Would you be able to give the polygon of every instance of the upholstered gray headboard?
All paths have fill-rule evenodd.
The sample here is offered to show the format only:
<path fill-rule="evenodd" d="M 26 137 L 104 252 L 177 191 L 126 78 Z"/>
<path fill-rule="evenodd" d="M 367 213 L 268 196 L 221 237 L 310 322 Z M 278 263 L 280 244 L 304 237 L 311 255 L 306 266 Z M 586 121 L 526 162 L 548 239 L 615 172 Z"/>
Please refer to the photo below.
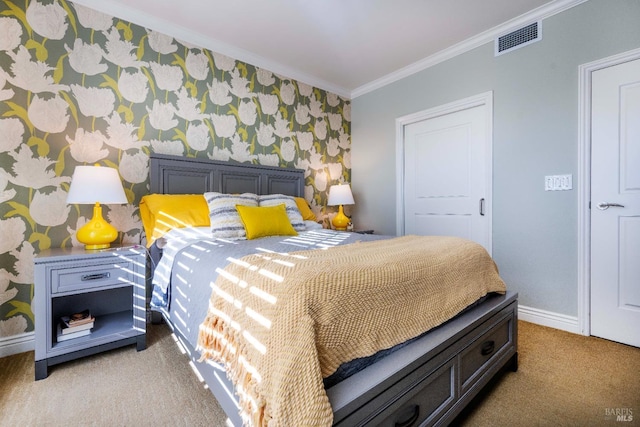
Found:
<path fill-rule="evenodd" d="M 196 194 L 214 191 L 224 193 L 283 194 L 293 196 L 304 197 L 304 171 L 300 169 L 271 167 L 259 165 L 226 162 L 166 155 L 152 154 L 150 158 L 150 192 L 164 194 Z"/>

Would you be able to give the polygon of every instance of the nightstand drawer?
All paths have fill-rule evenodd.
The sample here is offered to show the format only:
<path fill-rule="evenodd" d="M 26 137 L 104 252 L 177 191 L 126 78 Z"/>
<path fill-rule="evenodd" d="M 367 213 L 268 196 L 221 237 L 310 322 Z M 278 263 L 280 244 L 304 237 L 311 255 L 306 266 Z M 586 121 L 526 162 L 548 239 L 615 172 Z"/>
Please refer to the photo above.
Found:
<path fill-rule="evenodd" d="M 83 267 L 73 267 L 56 269 L 51 271 L 51 294 L 93 289 L 121 284 L 126 285 L 134 284 L 134 270 L 132 264 L 128 262 L 118 262 L 94 265 Z"/>

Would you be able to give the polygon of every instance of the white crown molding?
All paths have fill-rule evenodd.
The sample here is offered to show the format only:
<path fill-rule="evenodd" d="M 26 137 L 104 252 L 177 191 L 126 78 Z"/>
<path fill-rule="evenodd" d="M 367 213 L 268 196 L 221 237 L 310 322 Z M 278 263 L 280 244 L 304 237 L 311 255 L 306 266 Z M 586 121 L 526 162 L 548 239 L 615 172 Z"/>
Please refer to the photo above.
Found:
<path fill-rule="evenodd" d="M 213 38 L 208 37 L 172 22 L 149 15 L 139 10 L 130 7 L 121 2 L 117 2 L 90 0 L 71 0 L 72 2 L 133 23 L 142 27 L 169 35 L 181 41 L 225 55 L 240 61 L 272 72 L 293 80 L 299 81 L 349 99 L 350 95 L 349 89 L 336 85 L 264 57 Z"/>
<path fill-rule="evenodd" d="M 550 17 L 589 0 L 556 0 L 551 2 L 455 45 L 350 91 L 346 88 L 321 79 L 280 63 L 213 38 L 204 36 L 180 25 L 150 15 L 119 2 L 91 0 L 70 0 L 73 2 L 128 21 L 149 29 L 165 33 L 185 42 L 223 54 L 246 63 L 333 93 L 348 99 L 352 99 L 380 88 L 433 66 L 492 41 L 499 36 L 523 25 Z"/>
<path fill-rule="evenodd" d="M 589 0 L 557 0 L 551 2 L 475 36 L 398 70 L 355 89 L 351 93 L 352 99 L 378 89 L 443 62 L 456 56 L 493 41 L 495 38 L 535 21 L 539 21 L 564 11 Z"/>

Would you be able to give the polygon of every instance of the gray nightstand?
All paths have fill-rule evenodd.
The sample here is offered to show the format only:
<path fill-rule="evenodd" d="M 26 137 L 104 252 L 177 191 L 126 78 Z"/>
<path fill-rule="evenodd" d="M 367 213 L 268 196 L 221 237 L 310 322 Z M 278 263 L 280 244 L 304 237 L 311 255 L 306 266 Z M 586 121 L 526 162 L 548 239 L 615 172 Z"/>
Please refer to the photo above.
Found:
<path fill-rule="evenodd" d="M 146 253 L 142 247 L 115 247 L 100 251 L 88 251 L 77 247 L 42 251 L 34 260 L 35 268 L 34 312 L 36 321 L 35 330 L 35 380 L 47 378 L 49 366 L 104 351 L 135 343 L 138 351 L 146 349 L 146 293 L 145 289 Z M 57 328 L 61 317 L 81 311 L 88 308 L 95 319 L 94 327 L 89 335 L 57 342 Z"/>

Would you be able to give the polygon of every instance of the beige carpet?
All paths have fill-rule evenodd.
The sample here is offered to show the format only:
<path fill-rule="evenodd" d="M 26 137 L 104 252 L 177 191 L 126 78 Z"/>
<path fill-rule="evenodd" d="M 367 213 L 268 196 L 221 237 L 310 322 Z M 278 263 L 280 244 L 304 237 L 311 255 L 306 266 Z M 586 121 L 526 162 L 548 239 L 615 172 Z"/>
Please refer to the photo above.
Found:
<path fill-rule="evenodd" d="M 472 427 L 517 426 L 574 426 L 578 427 L 599 426 L 640 426 L 640 349 L 593 337 L 585 337 L 520 321 L 518 346 L 519 358 L 519 369 L 517 373 L 509 373 L 500 377 L 466 419 L 460 420 L 460 425 Z M 615 417 L 608 414 L 607 409 L 632 410 L 633 422 L 617 422 Z"/>
<path fill-rule="evenodd" d="M 0 427 L 34 426 L 223 426 L 226 418 L 209 390 L 200 383 L 188 364 L 188 357 L 180 353 L 171 336 L 169 328 L 164 325 L 148 325 L 147 350 L 137 352 L 134 345 L 50 367 L 48 378 L 34 382 L 34 352 L 29 352 L 0 359 Z"/>
<path fill-rule="evenodd" d="M 148 349 L 138 353 L 132 346 L 52 367 L 49 378 L 34 382 L 33 351 L 0 359 L 0 426 L 66 426 L 70 425 L 95 426 L 224 426 L 225 417 L 209 391 L 197 380 L 173 341 L 167 327 L 163 325 L 149 325 Z M 465 417 L 456 420 L 456 425 L 473 427 L 522 426 L 640 426 L 640 349 L 590 337 L 584 337 L 519 321 L 519 342 L 520 368 L 517 373 L 505 373 L 492 385 Z M 633 421 L 624 423 L 607 414 L 607 409 L 632 411 Z"/>

